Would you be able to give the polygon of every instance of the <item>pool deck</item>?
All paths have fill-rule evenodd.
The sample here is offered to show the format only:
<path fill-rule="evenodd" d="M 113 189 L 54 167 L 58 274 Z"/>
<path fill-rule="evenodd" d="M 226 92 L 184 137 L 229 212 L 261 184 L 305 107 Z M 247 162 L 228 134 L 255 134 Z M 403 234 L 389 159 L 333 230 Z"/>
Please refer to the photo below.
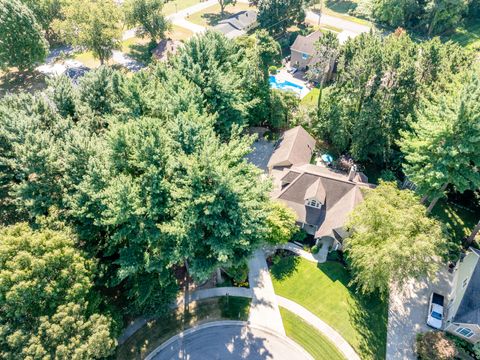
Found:
<path fill-rule="evenodd" d="M 307 94 L 312 90 L 307 87 L 307 82 L 299 79 L 295 78 L 292 74 L 288 73 L 287 69 L 283 68 L 279 70 L 279 71 L 275 76 L 277 80 L 281 81 L 279 82 L 287 81 L 302 87 L 302 89 L 299 95 L 301 99 L 307 95 Z"/>

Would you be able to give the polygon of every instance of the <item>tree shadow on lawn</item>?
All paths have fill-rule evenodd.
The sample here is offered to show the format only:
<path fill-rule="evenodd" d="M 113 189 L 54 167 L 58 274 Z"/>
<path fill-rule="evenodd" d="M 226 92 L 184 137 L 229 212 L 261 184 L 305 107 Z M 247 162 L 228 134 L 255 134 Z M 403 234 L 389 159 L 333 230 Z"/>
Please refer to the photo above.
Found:
<path fill-rule="evenodd" d="M 131 58 L 135 60 L 143 63 L 147 65 L 152 62 L 153 56 L 152 52 L 158 44 L 151 42 L 149 42 L 145 44 L 135 44 L 129 45 L 129 50 L 128 54 Z"/>
<path fill-rule="evenodd" d="M 333 281 L 338 281 L 347 288 L 352 298 L 348 304 L 350 324 L 357 332 L 360 335 L 358 352 L 361 358 L 372 359 L 385 359 L 386 345 L 387 320 L 388 306 L 386 301 L 382 300 L 377 294 L 368 295 L 363 295 L 357 290 L 355 286 L 350 284 L 351 277 L 349 271 L 341 264 L 337 262 L 325 262 L 316 266 Z"/>
<path fill-rule="evenodd" d="M 326 7 L 336 12 L 344 14 L 349 14 L 351 10 L 352 11 L 356 9 L 358 5 L 355 1 L 345 0 L 326 0 Z"/>
<path fill-rule="evenodd" d="M 298 256 L 292 256 L 294 255 L 282 258 L 271 266 L 271 273 L 274 278 L 275 279 L 280 281 L 285 279 L 291 276 L 296 272 L 300 259 Z"/>
<path fill-rule="evenodd" d="M 225 11 L 223 15 L 223 17 L 221 13 L 206 13 L 202 15 L 202 18 L 204 18 L 209 26 L 213 26 L 217 25 L 220 21 L 228 18 L 235 14 Z"/>
<path fill-rule="evenodd" d="M 382 300 L 376 295 L 365 296 L 357 293 L 354 289 L 350 289 L 354 299 L 349 307 L 349 312 L 350 322 L 360 336 L 359 347 L 360 356 L 363 358 L 380 359 L 385 359 L 386 353 L 386 338 L 387 334 L 388 310 L 387 302 Z"/>

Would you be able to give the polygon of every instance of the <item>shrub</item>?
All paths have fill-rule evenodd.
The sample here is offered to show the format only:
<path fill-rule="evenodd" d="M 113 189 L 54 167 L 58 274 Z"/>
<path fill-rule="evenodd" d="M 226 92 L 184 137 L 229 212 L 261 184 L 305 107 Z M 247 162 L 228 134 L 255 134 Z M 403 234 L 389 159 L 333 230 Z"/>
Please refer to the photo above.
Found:
<path fill-rule="evenodd" d="M 269 69 L 269 73 L 272 74 L 276 74 L 278 72 L 278 68 L 275 66 L 270 66 Z"/>
<path fill-rule="evenodd" d="M 313 254 L 317 254 L 319 252 L 320 248 L 318 245 L 314 245 L 311 249 L 311 251 Z"/>
<path fill-rule="evenodd" d="M 473 350 L 475 354 L 476 357 L 479 358 L 480 358 L 480 342 L 476 343 L 473 347 Z"/>
<path fill-rule="evenodd" d="M 416 344 L 416 348 L 418 357 L 422 360 L 447 360 L 454 359 L 458 352 L 456 348 L 455 343 L 451 340 L 447 338 L 443 332 L 434 331 L 430 331 L 422 334 L 417 334 Z"/>

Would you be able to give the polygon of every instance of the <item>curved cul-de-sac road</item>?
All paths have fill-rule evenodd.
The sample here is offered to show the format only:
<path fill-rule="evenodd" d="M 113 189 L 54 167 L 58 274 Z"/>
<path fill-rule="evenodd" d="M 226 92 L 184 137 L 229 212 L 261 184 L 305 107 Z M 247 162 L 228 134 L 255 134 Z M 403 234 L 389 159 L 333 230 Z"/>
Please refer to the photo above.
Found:
<path fill-rule="evenodd" d="M 148 356 L 146 360 L 227 360 L 267 360 L 271 359 L 280 360 L 313 360 L 311 356 L 298 345 L 286 337 L 264 328 L 249 326 L 246 322 L 234 321 L 221 321 L 204 324 L 186 331 L 173 337 Z"/>

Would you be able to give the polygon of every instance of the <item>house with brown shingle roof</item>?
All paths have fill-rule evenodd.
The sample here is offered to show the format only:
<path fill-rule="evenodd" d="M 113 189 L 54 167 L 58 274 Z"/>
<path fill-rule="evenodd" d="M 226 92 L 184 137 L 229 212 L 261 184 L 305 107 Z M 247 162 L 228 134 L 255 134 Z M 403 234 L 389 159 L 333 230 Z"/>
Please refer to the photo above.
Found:
<path fill-rule="evenodd" d="M 299 126 L 285 132 L 271 157 L 268 167 L 274 182 L 273 198 L 284 203 L 297 214 L 297 223 L 309 234 L 317 238 L 329 236 L 336 240 L 333 245 L 337 248 L 341 246 L 342 239 L 347 235 L 344 229 L 344 225 L 350 212 L 363 200 L 363 190 L 372 187 L 365 175 L 356 171 L 355 166 L 351 169 L 349 174 L 338 172 L 326 167 L 310 164 L 315 147 L 315 140 L 303 127 Z"/>

